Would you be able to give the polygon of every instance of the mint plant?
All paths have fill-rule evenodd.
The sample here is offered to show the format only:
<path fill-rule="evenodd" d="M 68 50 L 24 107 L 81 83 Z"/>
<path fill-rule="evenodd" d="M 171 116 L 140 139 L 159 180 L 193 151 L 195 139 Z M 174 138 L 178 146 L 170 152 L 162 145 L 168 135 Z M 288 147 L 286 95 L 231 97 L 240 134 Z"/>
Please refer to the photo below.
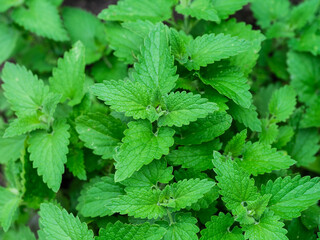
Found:
<path fill-rule="evenodd" d="M 0 63 L 4 65 L 1 74 L 0 107 L 0 215 L 0 239 L 132 240 L 223 240 L 258 240 L 319 239 L 320 160 L 319 156 L 320 140 L 318 54 L 317 45 L 319 0 L 307 0 L 294 7 L 288 0 L 271 1 L 223 0 L 121 0 L 105 9 L 97 16 L 78 8 L 65 6 L 61 0 L 7 0 L 0 4 Z M 249 3 L 261 31 L 236 19 L 234 14 Z"/>

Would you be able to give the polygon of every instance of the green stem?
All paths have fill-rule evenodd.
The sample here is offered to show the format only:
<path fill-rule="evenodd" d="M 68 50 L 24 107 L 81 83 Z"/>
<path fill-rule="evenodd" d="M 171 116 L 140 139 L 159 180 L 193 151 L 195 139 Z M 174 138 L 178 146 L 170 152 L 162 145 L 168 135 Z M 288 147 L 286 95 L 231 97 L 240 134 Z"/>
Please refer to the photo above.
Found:
<path fill-rule="evenodd" d="M 170 221 L 170 226 L 174 223 L 173 218 L 171 214 L 171 213 L 167 207 L 167 214 Z"/>

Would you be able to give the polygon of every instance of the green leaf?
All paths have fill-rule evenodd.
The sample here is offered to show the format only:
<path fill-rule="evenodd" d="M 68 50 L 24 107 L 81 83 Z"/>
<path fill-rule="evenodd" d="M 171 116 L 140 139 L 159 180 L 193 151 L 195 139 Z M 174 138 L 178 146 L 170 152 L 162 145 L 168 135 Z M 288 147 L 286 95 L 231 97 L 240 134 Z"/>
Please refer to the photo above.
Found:
<path fill-rule="evenodd" d="M 100 18 L 107 21 L 128 21 L 145 20 L 149 20 L 153 22 L 157 22 L 166 20 L 170 18 L 172 12 L 171 8 L 174 2 L 175 1 L 169 0 L 153 0 L 155 1 L 143 0 L 138 1 L 132 0 L 121 0 L 115 5 L 111 5 L 106 9 L 105 9 L 97 16 Z"/>
<path fill-rule="evenodd" d="M 118 57 L 118 58 L 126 63 L 133 64 L 137 59 L 137 57 L 140 53 L 140 47 L 143 45 L 145 36 L 148 36 L 149 31 L 154 28 L 154 24 L 148 21 L 138 21 L 134 22 L 123 23 L 121 27 L 119 24 L 107 23 L 107 34 L 106 38 L 110 44 L 111 49 L 115 50 L 114 55 Z M 139 31 L 134 31 L 139 28 Z"/>
<path fill-rule="evenodd" d="M 226 19 L 231 15 L 235 13 L 235 12 L 239 10 L 244 6 L 250 2 L 252 1 L 250 0 L 231 0 L 227 1 L 223 0 L 213 0 L 213 5 L 216 10 L 217 10 L 218 14 L 221 19 Z"/>
<path fill-rule="evenodd" d="M 165 240 L 176 240 L 180 239 L 187 240 L 196 240 L 198 239 L 197 234 L 199 231 L 199 229 L 196 224 L 197 223 L 197 219 L 193 217 L 192 217 L 191 213 L 178 213 L 174 215 L 174 222 L 169 224 L 168 222 L 159 222 L 159 223 L 162 227 L 167 229 L 166 233 L 165 234 L 162 239 Z"/>
<path fill-rule="evenodd" d="M 12 223 L 14 216 L 15 215 L 17 210 L 20 203 L 20 198 L 18 190 L 13 188 L 6 188 L 0 187 L 0 224 L 4 230 L 6 232 L 10 227 Z"/>
<path fill-rule="evenodd" d="M 103 159 L 108 159 L 112 158 L 115 153 L 115 148 L 120 145 L 121 140 L 123 137 L 123 131 L 127 128 L 120 120 L 116 119 L 109 115 L 105 115 L 101 113 L 90 114 L 81 116 L 76 119 L 76 129 L 79 134 L 79 138 L 83 141 L 86 147 L 92 149 L 94 154 L 101 155 Z"/>
<path fill-rule="evenodd" d="M 88 12 L 78 8 L 64 7 L 62 11 L 62 15 L 64 20 L 64 24 L 67 30 L 69 35 L 72 42 L 75 43 L 79 40 L 82 42 L 85 47 L 86 56 L 85 56 L 87 64 L 92 63 L 98 60 L 102 55 L 104 48 L 102 45 L 106 43 L 105 37 L 105 29 L 103 24 L 99 20 L 96 16 Z"/>
<path fill-rule="evenodd" d="M 124 194 L 123 187 L 119 184 L 114 182 L 113 176 L 107 176 L 99 179 L 93 178 L 89 184 L 85 185 L 78 200 L 79 204 L 77 205 L 77 209 L 82 216 L 89 217 L 101 217 L 113 214 L 113 209 L 108 208 L 106 205 L 112 199 L 116 198 L 120 195 Z"/>
<path fill-rule="evenodd" d="M 229 213 L 225 215 L 225 214 L 221 212 L 220 211 L 219 216 L 212 216 L 210 221 L 206 223 L 206 228 L 201 231 L 201 236 L 200 240 L 243 240 L 245 239 L 242 233 L 242 230 L 237 227 L 234 227 L 231 231 L 230 228 L 234 223 L 234 219 Z"/>
<path fill-rule="evenodd" d="M 150 89 L 146 86 L 138 82 L 134 82 L 129 80 L 124 81 L 120 80 L 116 81 L 113 80 L 109 81 L 104 81 L 104 83 L 100 83 L 96 84 L 92 87 L 92 91 L 100 100 L 104 101 L 106 105 L 111 105 L 111 108 L 119 112 L 124 112 L 126 116 L 131 116 L 135 119 L 148 119 L 153 122 L 158 119 L 158 114 L 156 110 L 152 101 L 152 94 Z"/>
<path fill-rule="evenodd" d="M 216 138 L 215 140 L 199 145 L 181 146 L 176 150 L 171 151 L 166 157 L 166 158 L 171 164 L 175 166 L 182 165 L 182 168 L 190 168 L 202 171 L 213 168 L 212 159 L 212 154 L 214 150 L 220 150 L 222 144 Z"/>
<path fill-rule="evenodd" d="M 305 103 L 310 104 L 314 103 L 318 99 L 318 95 L 314 92 L 320 89 L 319 85 L 320 83 L 320 58 L 311 55 L 306 53 L 297 53 L 292 51 L 288 53 L 288 61 L 287 59 L 288 66 L 288 70 L 290 74 L 291 84 L 294 88 L 299 96 L 299 100 Z"/>
<path fill-rule="evenodd" d="M 171 52 L 179 63 L 184 64 L 186 63 L 188 58 L 187 47 L 188 43 L 193 40 L 192 36 L 186 34 L 184 31 L 180 30 L 179 32 L 175 29 L 174 28 L 170 28 L 169 36 L 170 42 Z"/>
<path fill-rule="evenodd" d="M 272 239 L 277 240 L 289 240 L 286 236 L 287 230 L 283 229 L 284 223 L 280 222 L 278 216 L 274 215 L 272 211 L 267 211 L 262 217 L 256 224 L 246 225 L 242 227 L 245 231 L 245 238 L 251 240 L 268 240 Z"/>
<path fill-rule="evenodd" d="M 134 172 L 139 170 L 143 165 L 147 165 L 154 159 L 160 159 L 163 154 L 166 155 L 169 153 L 169 148 L 174 144 L 173 136 L 175 132 L 173 129 L 165 127 L 160 128 L 154 133 L 152 130 L 152 124 L 145 120 L 141 120 L 139 121 L 133 121 L 128 124 L 128 129 L 124 132 L 126 136 L 122 139 L 123 143 L 115 157 L 116 163 L 116 169 L 115 180 L 118 182 L 124 180 L 132 175 Z"/>
<path fill-rule="evenodd" d="M 118 221 L 116 223 L 112 224 L 113 223 L 108 223 L 108 225 L 104 228 L 100 229 L 99 233 L 99 237 L 95 238 L 98 240 L 142 240 L 140 239 L 149 240 L 162 240 L 166 230 L 158 225 L 150 225 L 150 223 L 145 223 L 136 225 L 120 223 L 122 222 Z"/>
<path fill-rule="evenodd" d="M 13 160 L 15 160 L 19 158 L 23 149 L 24 149 L 24 144 L 26 137 L 27 136 L 21 135 L 23 136 L 19 136 L 8 138 L 6 138 L 0 137 L 0 164 L 5 164 L 10 161 Z"/>
<path fill-rule="evenodd" d="M 165 105 L 165 111 L 163 115 L 159 118 L 158 123 L 159 126 L 168 126 L 172 127 L 174 125 L 180 127 L 183 125 L 187 125 L 191 122 L 195 121 L 199 118 L 205 118 L 209 114 L 214 112 L 218 110 L 217 104 L 208 101 L 207 99 L 203 98 L 198 94 L 194 95 L 193 93 L 179 92 L 175 92 L 163 97 Z"/>
<path fill-rule="evenodd" d="M 310 207 L 306 210 L 302 212 L 301 217 L 301 221 L 305 227 L 309 230 L 316 229 L 319 223 L 320 209 L 320 208 L 317 204 Z"/>
<path fill-rule="evenodd" d="M 300 129 L 296 134 L 294 140 L 290 146 L 289 144 L 288 151 L 291 157 L 297 161 L 297 165 L 300 166 L 307 166 L 314 162 L 315 162 L 316 158 L 317 157 L 315 157 L 320 148 L 319 141 L 320 141 L 320 137 L 316 130 L 317 129 Z"/>
<path fill-rule="evenodd" d="M 224 151 L 225 154 L 230 155 L 234 157 L 237 157 L 242 154 L 245 145 L 245 141 L 247 137 L 247 129 L 243 130 L 239 133 L 234 136 L 233 137 L 227 144 Z"/>
<path fill-rule="evenodd" d="M 257 189 L 254 184 L 254 180 L 250 178 L 250 174 L 244 171 L 237 163 L 233 161 L 228 159 L 224 160 L 220 153 L 214 151 L 213 158 L 214 170 L 217 174 L 216 179 L 217 179 L 219 188 L 221 189 L 220 194 L 222 195 L 222 199 L 225 203 L 227 208 L 233 212 L 233 213 L 237 213 L 237 209 L 242 206 L 247 202 L 255 201 L 259 196 L 257 192 Z M 229 187 L 232 186 L 232 188 Z"/>
<path fill-rule="evenodd" d="M 286 145 L 290 141 L 294 134 L 294 131 L 292 127 L 290 126 L 281 126 L 280 128 L 279 126 L 279 130 L 274 146 L 279 149 Z M 294 156 L 293 159 L 296 159 Z M 290 155 L 292 156 L 291 153 Z"/>
<path fill-rule="evenodd" d="M 265 41 L 265 36 L 261 32 L 257 30 L 253 30 L 251 25 L 247 25 L 243 22 L 238 22 L 234 17 L 231 20 L 225 21 L 218 25 L 213 25 L 209 27 L 212 29 L 213 33 L 218 34 L 222 33 L 229 34 L 234 37 L 238 37 L 247 41 L 250 45 L 249 49 L 246 51 L 230 58 L 229 60 L 232 65 L 237 67 L 241 69 L 246 77 L 252 70 L 256 63 L 259 56 L 259 52 L 261 48 L 261 44 L 264 39 Z M 235 1 L 219 1 L 223 4 L 229 4 Z M 243 2 L 243 0 L 234 0 L 239 2 Z"/>
<path fill-rule="evenodd" d="M 143 166 L 140 170 L 136 172 L 129 178 L 121 182 L 121 184 L 125 185 L 126 189 L 130 189 L 131 190 L 137 188 L 138 190 L 142 188 L 148 188 L 157 187 L 158 182 L 159 183 L 166 183 L 170 182 L 173 178 L 173 173 L 172 175 L 173 167 L 167 167 L 167 165 L 166 161 L 162 160 L 154 160 L 149 164 L 145 166 Z"/>
<path fill-rule="evenodd" d="M 29 143 L 30 145 L 28 149 L 30 153 L 30 158 L 33 163 L 34 168 L 36 168 L 39 175 L 43 177 L 43 181 L 47 184 L 49 188 L 56 192 L 59 190 L 62 179 L 62 175 L 64 171 L 64 165 L 67 161 L 66 155 L 68 152 L 69 136 L 70 138 L 69 132 L 68 134 L 69 125 L 61 121 L 55 121 L 52 132 L 48 133 L 45 131 L 39 131 L 32 133 L 29 139 Z"/>
<path fill-rule="evenodd" d="M 175 138 L 175 142 L 182 145 L 197 144 L 210 141 L 217 137 L 221 135 L 230 127 L 232 120 L 231 116 L 224 112 L 214 112 L 207 117 L 203 119 L 199 119 L 195 122 L 194 122 L 187 126 L 182 127 L 179 131 L 181 138 Z"/>
<path fill-rule="evenodd" d="M 269 105 L 269 111 L 271 115 L 275 118 L 275 121 L 280 122 L 286 121 L 293 112 L 295 108 L 296 102 L 296 94 L 293 88 L 287 85 L 274 91 L 270 100 Z"/>
<path fill-rule="evenodd" d="M 15 239 L 24 240 L 36 240 L 34 233 L 32 232 L 31 231 L 29 227 L 21 225 L 18 229 L 12 229 L 5 233 L 3 236 L 0 234 L 1 239 L 4 240 L 11 240 Z"/>
<path fill-rule="evenodd" d="M 290 7 L 291 5 L 289 0 L 267 0 L 269 1 L 261 0 L 254 0 L 256 1 L 252 1 L 251 8 L 256 19 L 257 19 L 257 23 L 263 28 L 267 28 L 270 27 L 273 22 L 279 20 L 285 19 L 288 15 L 290 11 Z"/>
<path fill-rule="evenodd" d="M 5 131 L 4 137 L 6 138 L 9 137 L 13 137 L 22 135 L 35 130 L 38 129 L 45 129 L 47 128 L 47 124 L 39 120 L 39 115 L 35 114 L 31 114 L 33 115 L 26 115 L 13 120 Z"/>
<path fill-rule="evenodd" d="M 241 123 L 245 126 L 249 128 L 253 131 L 257 132 L 261 132 L 262 130 L 261 126 L 261 122 L 258 117 L 258 114 L 254 105 L 253 104 L 249 107 L 251 108 L 244 108 L 234 103 L 230 102 L 228 104 L 229 108 L 229 112 L 233 118 L 237 121 Z"/>
<path fill-rule="evenodd" d="M 261 194 L 272 194 L 268 207 L 277 215 L 284 219 L 289 220 L 300 216 L 302 211 L 315 204 L 319 200 L 320 196 L 320 178 L 312 178 L 311 180 L 309 176 L 301 178 L 299 175 L 293 178 L 289 177 L 281 178 L 277 178 L 275 181 L 269 180 L 266 185 L 261 185 Z"/>
<path fill-rule="evenodd" d="M 175 86 L 175 83 L 178 77 L 176 74 L 176 68 L 174 65 L 174 57 L 172 56 L 170 51 L 168 38 L 167 29 L 164 25 L 159 23 L 151 30 L 148 36 L 144 41 L 144 45 L 141 49 L 141 54 L 138 58 L 138 63 L 134 64 L 134 68 L 135 70 L 132 74 L 131 78 L 136 81 L 146 86 L 150 90 L 154 92 L 158 92 L 162 94 L 165 94 L 172 90 Z"/>
<path fill-rule="evenodd" d="M 241 106 L 245 108 L 249 108 L 251 104 L 252 100 L 252 96 L 249 91 L 250 87 L 247 83 L 247 78 L 240 72 L 238 68 L 232 67 L 228 64 L 224 64 L 220 61 L 218 64 L 214 64 L 202 70 L 199 75 L 201 80 L 206 84 L 211 86 L 215 89 L 221 94 L 231 99 L 236 103 Z"/>
<path fill-rule="evenodd" d="M 39 224 L 43 235 L 46 239 L 59 240 L 80 240 L 78 239 L 87 240 L 93 240 L 94 236 L 92 230 L 88 230 L 87 224 L 81 222 L 78 217 L 74 217 L 73 214 L 69 214 L 65 209 L 62 210 L 57 206 L 51 203 L 43 203 L 40 207 L 40 213 L 39 211 L 40 219 Z"/>
<path fill-rule="evenodd" d="M 259 174 L 269 173 L 274 170 L 287 169 L 296 162 L 289 157 L 291 156 L 286 155 L 282 152 L 277 150 L 269 145 L 264 144 L 257 142 L 253 143 L 249 142 L 246 145 L 245 151 L 241 160 L 237 163 L 249 173 L 255 176 Z"/>
<path fill-rule="evenodd" d="M 173 208 L 174 211 L 178 211 L 192 205 L 192 204 L 197 202 L 200 199 L 214 187 L 215 182 L 205 179 L 201 180 L 198 178 L 196 179 L 188 179 L 190 180 L 185 179 L 167 186 L 164 190 L 164 192 L 168 191 L 170 195 L 170 199 L 169 199 L 168 203 L 162 203 L 166 206 Z"/>
<path fill-rule="evenodd" d="M 25 0 L 1 0 L 0 10 L 1 14 L 2 12 L 6 12 L 9 8 L 14 7 L 21 5 L 24 1 Z"/>
<path fill-rule="evenodd" d="M 288 236 L 289 239 L 296 239 L 315 240 L 317 239 L 315 234 L 314 231 L 310 231 L 302 224 L 301 219 L 297 218 L 292 220 L 287 228 L 288 232 L 287 236 Z"/>
<path fill-rule="evenodd" d="M 213 2 L 210 0 L 193 0 L 188 6 L 185 1 L 181 1 L 179 5 L 176 7 L 176 11 L 181 14 L 183 14 L 187 16 L 191 16 L 196 18 L 199 20 L 203 19 L 209 21 L 220 22 L 220 19 L 215 8 L 214 9 Z"/>
<path fill-rule="evenodd" d="M 310 0 L 301 3 L 297 6 L 294 7 L 291 11 L 287 23 L 291 28 L 295 29 L 299 29 L 303 27 L 309 22 L 313 22 L 317 11 L 319 7 L 319 0 Z"/>
<path fill-rule="evenodd" d="M 271 123 L 270 124 L 269 119 L 263 119 L 261 120 L 262 124 L 262 130 L 260 134 L 259 135 L 259 142 L 268 145 L 273 143 L 276 139 L 279 133 L 278 127 L 277 123 Z"/>
<path fill-rule="evenodd" d="M 30 31 L 35 33 L 40 36 L 55 40 L 56 41 L 65 41 L 69 40 L 69 38 L 66 31 L 63 27 L 62 21 L 59 15 L 58 9 L 47 0 L 30 0 L 26 2 L 28 8 L 24 7 L 16 8 L 12 13 L 12 19 L 19 25 Z"/>
<path fill-rule="evenodd" d="M 318 99 L 313 103 L 311 104 L 309 108 L 307 108 L 306 112 L 303 116 L 303 121 L 302 119 L 301 125 L 306 128 L 311 127 L 320 127 L 320 100 Z"/>
<path fill-rule="evenodd" d="M 75 177 L 76 177 L 81 180 L 87 180 L 86 169 L 85 170 L 84 159 L 84 154 L 82 149 L 74 148 L 71 148 L 67 157 L 67 163 L 66 165 L 68 169 L 73 175 Z"/>
<path fill-rule="evenodd" d="M 44 85 L 43 81 L 39 79 L 36 75 L 34 75 L 24 67 L 7 62 L 4 67 L 2 73 L 2 79 L 4 83 L 2 86 L 4 90 L 4 94 L 11 106 L 11 109 L 15 111 L 18 116 L 23 115 L 28 115 L 33 114 L 39 109 L 40 109 L 43 102 L 49 91 L 48 87 Z"/>
<path fill-rule="evenodd" d="M 22 192 L 23 190 L 23 201 L 28 208 L 36 209 L 40 209 L 40 204 L 45 201 L 49 201 L 55 198 L 55 193 L 50 189 L 48 187 L 42 180 L 41 176 L 37 175 L 37 169 L 33 168 L 32 163 L 30 159 L 30 155 L 26 152 L 21 160 L 22 164 L 22 171 L 19 180 L 23 185 Z"/>
<path fill-rule="evenodd" d="M 122 214 L 127 214 L 136 218 L 145 218 L 152 219 L 152 218 L 156 219 L 162 217 L 167 214 L 167 209 L 160 204 L 163 201 L 165 196 L 164 197 L 160 189 L 156 189 L 146 188 L 142 188 L 139 190 L 129 191 L 126 195 L 122 195 L 117 198 L 109 200 L 109 203 L 105 204 L 105 207 L 112 210 L 114 212 L 118 212 Z"/>
<path fill-rule="evenodd" d="M 0 64 L 1 64 L 10 57 L 15 48 L 19 37 L 19 33 L 18 32 L 15 28 L 4 23 L 0 23 Z M 0 13 L 1 11 L 1 7 L 3 6 L 0 6 Z"/>
<path fill-rule="evenodd" d="M 198 70 L 202 67 L 204 67 L 217 61 L 231 57 L 241 53 L 249 49 L 249 44 L 246 40 L 240 39 L 237 37 L 231 37 L 230 35 L 218 34 L 219 35 L 211 34 L 206 34 L 195 39 L 196 40 L 191 41 L 187 47 L 187 50 L 190 57 L 188 61 L 185 65 L 189 70 Z"/>
<path fill-rule="evenodd" d="M 85 67 L 85 48 L 83 44 L 78 40 L 70 51 L 65 53 L 63 58 L 58 59 L 58 67 L 53 69 L 52 76 L 49 80 L 50 84 L 50 89 L 55 92 L 62 94 L 61 102 L 68 100 L 68 103 L 71 107 L 80 103 L 84 95 Z"/>

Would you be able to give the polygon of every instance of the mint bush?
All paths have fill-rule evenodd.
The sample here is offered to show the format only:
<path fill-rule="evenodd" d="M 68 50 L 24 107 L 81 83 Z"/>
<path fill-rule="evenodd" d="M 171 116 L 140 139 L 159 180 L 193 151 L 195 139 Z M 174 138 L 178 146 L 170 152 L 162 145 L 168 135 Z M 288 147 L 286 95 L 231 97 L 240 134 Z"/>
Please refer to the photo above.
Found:
<path fill-rule="evenodd" d="M 287 0 L 179 0 L 121 0 L 105 9 L 97 16 L 81 9 L 62 6 L 63 0 L 5 0 L 0 3 L 0 63 L 4 65 L 1 74 L 0 107 L 0 162 L 1 166 L 0 213 L 1 239 L 114 240 L 223 240 L 262 240 L 315 239 L 319 236 L 320 162 L 319 151 L 320 103 L 319 0 L 306 0 L 295 6 Z M 249 3 L 260 31 L 234 18 L 234 14 Z"/>

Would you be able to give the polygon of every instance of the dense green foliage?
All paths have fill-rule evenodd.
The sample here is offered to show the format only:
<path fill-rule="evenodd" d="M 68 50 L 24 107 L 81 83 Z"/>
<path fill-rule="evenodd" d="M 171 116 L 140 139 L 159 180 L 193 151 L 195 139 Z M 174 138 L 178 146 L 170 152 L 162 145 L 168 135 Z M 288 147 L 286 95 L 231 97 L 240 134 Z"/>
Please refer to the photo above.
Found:
<path fill-rule="evenodd" d="M 7 240 L 19 239 L 35 240 L 35 230 L 40 240 L 254 240 L 282 240 L 293 239 L 314 240 L 319 237 L 320 215 L 320 154 L 320 0 L 306 0 L 295 6 L 285 0 L 121 0 L 105 9 L 97 16 L 81 9 L 62 6 L 63 0 L 0 0 L 0 62 L 3 66 L 1 73 L 0 108 L 0 162 L 1 166 L 0 207 L 0 239 Z M 255 27 L 235 19 L 232 15 L 249 3 L 256 21 Z M 34 224 L 39 215 L 39 228 Z"/>

